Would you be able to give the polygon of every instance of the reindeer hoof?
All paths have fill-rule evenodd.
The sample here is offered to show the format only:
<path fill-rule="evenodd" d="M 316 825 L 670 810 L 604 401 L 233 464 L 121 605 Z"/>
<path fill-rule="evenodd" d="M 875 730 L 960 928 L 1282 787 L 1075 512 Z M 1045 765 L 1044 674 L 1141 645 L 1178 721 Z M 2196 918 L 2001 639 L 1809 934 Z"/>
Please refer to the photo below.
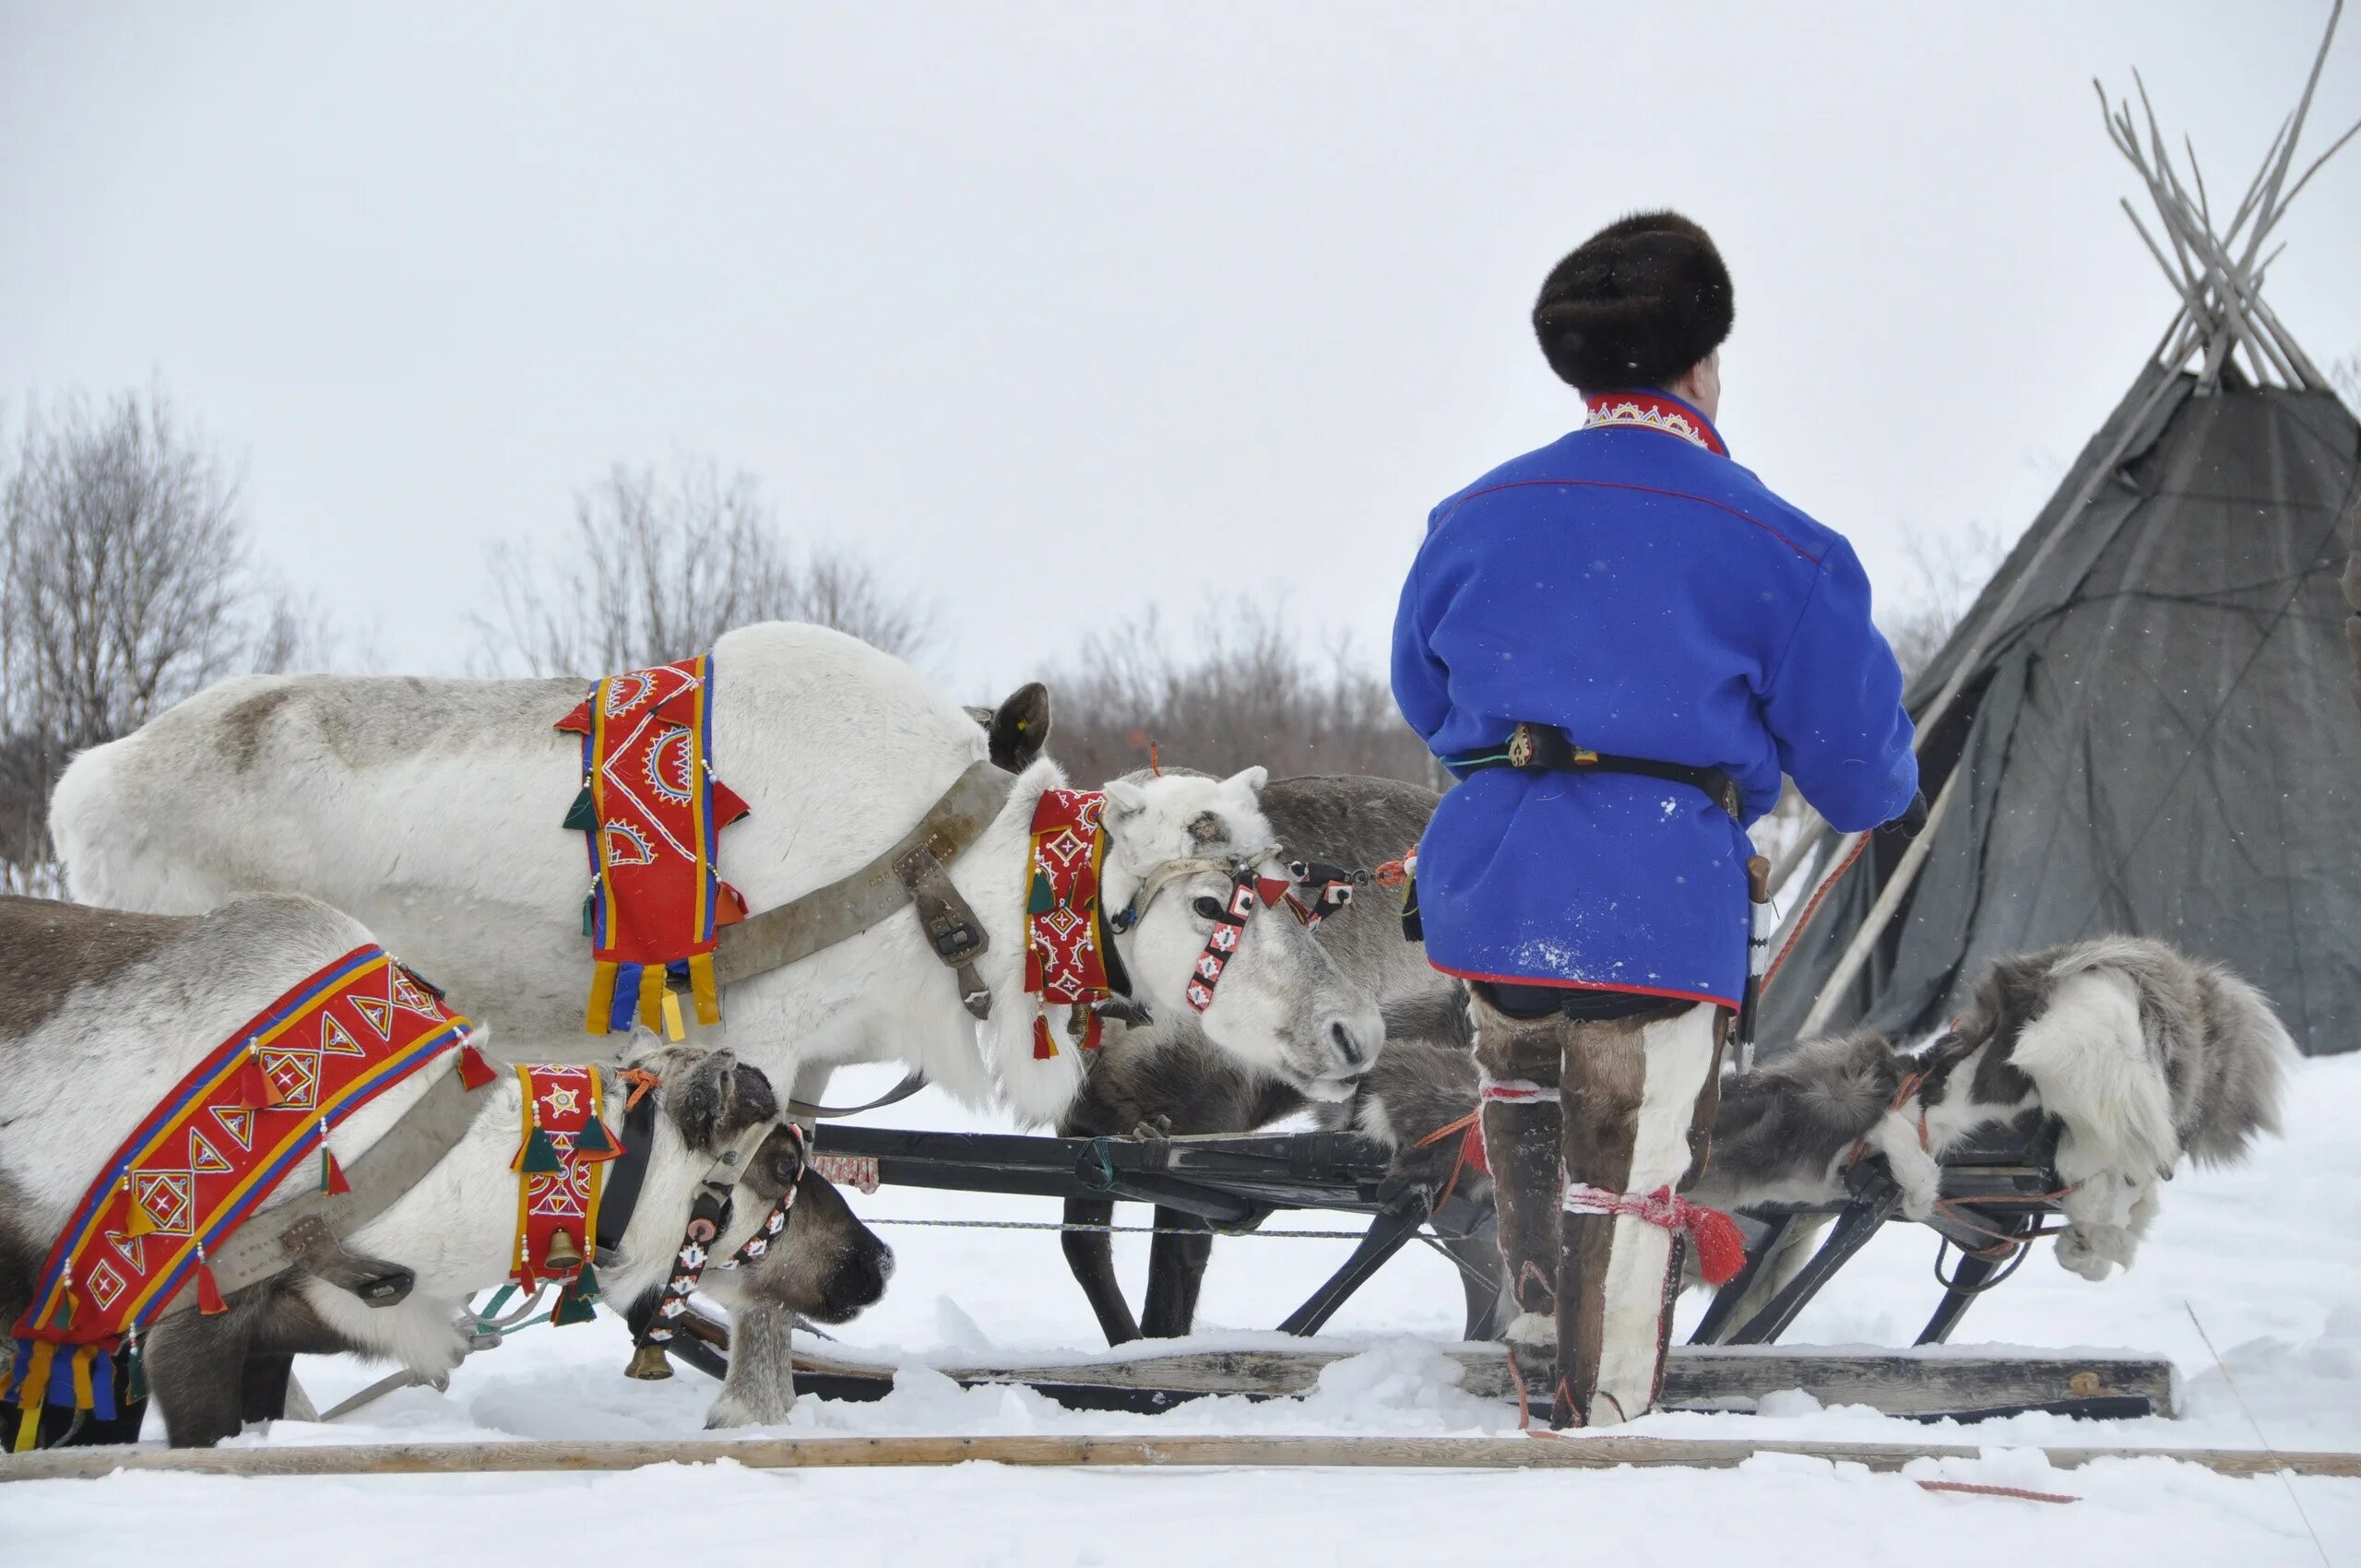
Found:
<path fill-rule="evenodd" d="M 708 1431 L 778 1425 L 787 1421 L 796 1401 L 791 1387 L 775 1408 L 766 1408 L 774 1402 L 761 1401 L 763 1408 L 726 1391 L 709 1408 L 705 1425 Z"/>

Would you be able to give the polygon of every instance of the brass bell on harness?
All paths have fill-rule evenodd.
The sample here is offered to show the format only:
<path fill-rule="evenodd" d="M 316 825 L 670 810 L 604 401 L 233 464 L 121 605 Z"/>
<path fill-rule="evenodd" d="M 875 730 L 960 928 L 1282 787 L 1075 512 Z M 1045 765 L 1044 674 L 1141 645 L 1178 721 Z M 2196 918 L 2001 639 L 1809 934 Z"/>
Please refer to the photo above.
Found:
<path fill-rule="evenodd" d="M 577 1243 L 568 1231 L 561 1229 L 553 1232 L 546 1249 L 543 1261 L 544 1271 L 552 1275 L 570 1275 L 579 1271 L 586 1262 Z"/>
<path fill-rule="evenodd" d="M 629 1378 L 645 1381 L 658 1381 L 671 1378 L 674 1374 L 663 1348 L 658 1343 L 649 1342 L 636 1345 L 624 1374 Z"/>

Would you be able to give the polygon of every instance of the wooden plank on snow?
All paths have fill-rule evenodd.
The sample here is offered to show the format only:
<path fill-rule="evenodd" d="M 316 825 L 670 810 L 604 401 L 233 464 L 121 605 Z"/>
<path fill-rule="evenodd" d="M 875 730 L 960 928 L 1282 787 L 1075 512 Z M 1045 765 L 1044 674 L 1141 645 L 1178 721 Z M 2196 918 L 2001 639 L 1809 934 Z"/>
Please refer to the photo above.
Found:
<path fill-rule="evenodd" d="M 2054 1352 L 1944 1348 L 1925 1351 L 1830 1348 L 1677 1346 L 1669 1355 L 1661 1403 L 1674 1408 L 1744 1410 L 1775 1391 L 1799 1389 L 1826 1405 L 1866 1405 L 1887 1414 L 1909 1416 L 1982 1411 L 2104 1398 L 2145 1397 L 2157 1414 L 2174 1414 L 2174 1370 L 2165 1358 L 2124 1351 Z M 1066 1361 L 1014 1359 L 990 1363 L 930 1363 L 935 1371 L 964 1384 L 1020 1383 L 1170 1391 L 1192 1395 L 1295 1395 L 1310 1391 L 1324 1367 L 1359 1352 L 1358 1348 L 1307 1345 L 1299 1348 L 1238 1348 L 1175 1351 Z M 1517 1396 L 1504 1352 L 1500 1346 L 1465 1344 L 1442 1348 L 1463 1369 L 1462 1388 L 1477 1396 L 1508 1400 Z M 890 1377 L 894 1365 L 862 1358 L 840 1346 L 801 1347 L 794 1358 L 798 1372 L 856 1378 Z"/>
<path fill-rule="evenodd" d="M 167 1450 L 150 1447 L 64 1449 L 0 1458 L 0 1481 L 99 1478 L 119 1471 L 169 1471 L 247 1478 L 414 1474 L 616 1471 L 653 1465 L 729 1462 L 753 1468 L 944 1466 L 977 1461 L 1031 1467 L 1362 1467 L 1481 1469 L 1591 1469 L 1620 1467 L 1725 1468 L 1766 1453 L 1800 1456 L 1892 1472 L 1919 1459 L 1978 1460 L 1989 1451 L 1970 1445 L 1538 1434 L 1499 1438 L 1336 1438 L 1223 1434 L 1148 1438 L 1091 1435 L 1044 1436 L 689 1439 L 679 1441 L 444 1443 Z M 2073 1469 L 2099 1459 L 2163 1457 L 2243 1478 L 2272 1473 L 2361 1479 L 2361 1454 L 2255 1450 L 2083 1447 L 2038 1449 L 2057 1469 Z"/>

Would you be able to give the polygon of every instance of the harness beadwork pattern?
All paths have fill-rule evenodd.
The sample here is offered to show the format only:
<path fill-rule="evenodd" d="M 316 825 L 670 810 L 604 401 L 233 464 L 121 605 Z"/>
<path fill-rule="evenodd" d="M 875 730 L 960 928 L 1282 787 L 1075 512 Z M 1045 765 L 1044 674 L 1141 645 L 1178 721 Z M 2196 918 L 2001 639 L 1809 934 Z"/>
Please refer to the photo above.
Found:
<path fill-rule="evenodd" d="M 516 1069 L 522 1090 L 521 1143 L 511 1167 L 518 1175 L 518 1212 L 511 1278 L 528 1292 L 549 1281 L 563 1287 L 551 1321 L 559 1325 L 587 1319 L 599 1292 L 590 1254 L 597 1235 L 605 1165 L 622 1155 L 622 1146 L 601 1120 L 605 1085 L 596 1065 L 520 1064 Z"/>
<path fill-rule="evenodd" d="M 1084 1051 L 1096 1051 L 1102 1043 L 1103 1021 L 1091 1005 L 1111 996 L 1101 918 L 1101 883 L 1106 848 L 1103 792 L 1052 789 L 1042 791 L 1032 823 L 1026 901 L 1026 991 L 1039 997 L 1041 1008 L 1034 1019 L 1034 1056 L 1044 1060 L 1058 1054 L 1046 1010 L 1052 1004 L 1071 1006 L 1067 1031 Z"/>

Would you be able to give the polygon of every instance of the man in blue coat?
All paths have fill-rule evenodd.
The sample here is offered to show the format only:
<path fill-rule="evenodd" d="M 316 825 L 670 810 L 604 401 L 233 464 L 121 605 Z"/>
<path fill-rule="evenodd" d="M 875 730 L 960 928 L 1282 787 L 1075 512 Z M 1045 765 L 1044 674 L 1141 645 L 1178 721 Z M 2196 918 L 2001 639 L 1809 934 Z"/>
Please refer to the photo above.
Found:
<path fill-rule="evenodd" d="M 1483 1130 L 1501 1202 L 1501 1241 L 1519 1308 L 1511 1344 L 1557 1352 L 1556 1424 L 1605 1424 L 1635 1417 L 1655 1402 L 1678 1275 L 1674 1233 L 1705 1222 L 1674 1195 L 1701 1169 L 1717 1100 L 1720 1046 L 1746 983 L 1750 823 L 1776 802 L 1784 771 L 1835 828 L 1861 831 L 1907 815 L 1916 796 L 1916 768 L 1896 660 L 1871 620 L 1869 586 L 1850 547 L 1732 460 L 1716 426 L 1720 346 L 1734 319 L 1729 275 L 1704 231 L 1671 212 L 1635 215 L 1610 225 L 1567 256 L 1548 277 L 1532 318 L 1551 368 L 1584 396 L 1584 424 L 1562 439 L 1498 468 L 1437 506 L 1402 595 L 1393 648 L 1393 689 L 1406 719 L 1462 782 L 1445 795 L 1418 849 L 1416 895 L 1430 961 L 1473 984 L 1484 1083 Z"/>

